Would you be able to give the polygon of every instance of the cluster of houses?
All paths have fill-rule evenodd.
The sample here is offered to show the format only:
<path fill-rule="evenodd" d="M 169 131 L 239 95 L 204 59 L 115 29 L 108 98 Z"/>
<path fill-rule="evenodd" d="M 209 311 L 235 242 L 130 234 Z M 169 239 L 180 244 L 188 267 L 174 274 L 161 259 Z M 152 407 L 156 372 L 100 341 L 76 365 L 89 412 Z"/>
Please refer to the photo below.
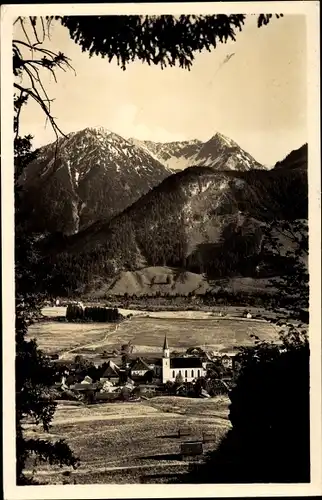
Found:
<path fill-rule="evenodd" d="M 165 337 L 161 357 L 149 358 L 137 357 L 120 366 L 111 359 L 104 365 L 104 370 L 99 379 L 94 381 L 89 375 L 81 376 L 70 371 L 66 371 L 61 379 L 60 386 L 63 391 L 70 391 L 79 396 L 91 393 L 95 394 L 95 400 L 112 400 L 126 394 L 136 394 L 138 388 L 154 391 L 162 390 L 166 384 L 171 383 L 183 384 L 188 383 L 193 384 L 196 380 L 206 377 L 208 372 L 214 365 L 213 357 L 198 348 L 190 348 L 184 355 L 171 356 L 167 338 Z M 221 365 L 224 369 L 233 371 L 235 362 L 233 353 L 220 356 Z M 203 395 L 208 397 L 204 390 Z"/>

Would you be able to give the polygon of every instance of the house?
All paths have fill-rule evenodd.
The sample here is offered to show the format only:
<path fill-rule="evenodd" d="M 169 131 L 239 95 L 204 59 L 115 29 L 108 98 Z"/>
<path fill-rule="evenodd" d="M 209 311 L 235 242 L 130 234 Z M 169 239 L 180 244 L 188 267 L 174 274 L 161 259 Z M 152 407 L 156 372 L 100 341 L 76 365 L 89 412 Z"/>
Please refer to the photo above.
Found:
<path fill-rule="evenodd" d="M 224 368 L 228 369 L 232 369 L 233 367 L 233 355 L 224 354 L 221 358 L 221 362 Z"/>
<path fill-rule="evenodd" d="M 76 383 L 80 383 L 82 380 L 82 376 L 79 374 L 69 374 L 64 381 L 65 385 L 68 387 L 70 387 L 76 384 Z"/>
<path fill-rule="evenodd" d="M 104 392 L 109 393 L 115 391 L 116 388 L 115 387 L 111 381 L 107 380 L 101 383 L 103 384 L 101 389 L 100 392 Z"/>
<path fill-rule="evenodd" d="M 93 379 L 89 376 L 85 376 L 85 377 L 81 382 L 81 384 L 89 384 L 89 385 L 93 383 Z"/>
<path fill-rule="evenodd" d="M 101 378 L 100 377 L 100 382 L 110 381 L 115 383 L 119 381 L 120 374 L 120 370 L 119 366 L 115 364 L 112 360 L 108 360 L 107 366 Z"/>
<path fill-rule="evenodd" d="M 206 374 L 206 367 L 204 362 L 200 358 L 194 357 L 180 357 L 170 358 L 170 351 L 168 346 L 167 337 L 165 336 L 163 349 L 162 364 L 162 382 L 165 383 L 169 381 L 173 382 L 176 380 L 177 376 L 181 376 L 184 382 L 190 382 L 197 378 L 204 377 Z"/>
<path fill-rule="evenodd" d="M 154 372 L 154 379 L 160 379 L 161 381 L 162 373 L 162 359 L 159 357 L 149 357 L 145 359 L 145 361 L 149 367 L 150 370 Z"/>
<path fill-rule="evenodd" d="M 131 366 L 131 377 L 144 377 L 147 373 L 151 371 L 151 369 L 149 365 L 140 357 L 135 360 Z"/>
<path fill-rule="evenodd" d="M 77 383 L 69 388 L 73 389 L 72 390 L 80 392 L 85 392 L 92 391 L 96 392 L 99 388 L 99 384 L 95 383 Z"/>

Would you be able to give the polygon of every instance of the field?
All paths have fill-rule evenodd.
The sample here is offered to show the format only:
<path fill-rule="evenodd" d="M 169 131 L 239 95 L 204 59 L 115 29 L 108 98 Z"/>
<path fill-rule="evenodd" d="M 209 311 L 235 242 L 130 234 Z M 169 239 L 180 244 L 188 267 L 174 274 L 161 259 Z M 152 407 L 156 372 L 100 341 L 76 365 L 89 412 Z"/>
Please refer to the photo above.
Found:
<path fill-rule="evenodd" d="M 108 335 L 115 330 L 116 324 L 101 323 L 97 324 L 89 324 L 64 323 L 53 321 L 37 323 L 31 326 L 28 331 L 29 338 L 35 338 L 40 349 L 47 353 L 63 353 L 72 351 L 79 346 L 91 345 L 93 349 L 100 346 L 105 340 Z"/>
<path fill-rule="evenodd" d="M 231 351 L 235 347 L 242 344 L 246 345 L 252 343 L 252 339 L 250 335 L 255 334 L 266 340 L 277 340 L 277 330 L 269 323 L 257 320 L 247 320 L 239 318 L 216 318 L 207 312 L 187 312 L 150 312 L 148 318 L 140 312 L 132 317 L 117 325 L 105 323 L 77 324 L 54 321 L 41 322 L 29 328 L 29 337 L 36 338 L 40 348 L 49 353 L 58 352 L 66 358 L 71 358 L 77 354 L 82 354 L 99 361 L 104 350 L 109 351 L 131 341 L 134 347 L 133 353 L 141 354 L 156 353 L 161 353 L 164 336 L 167 335 L 170 349 L 184 352 L 190 346 L 200 346 L 210 350 L 223 351 Z M 47 309 L 54 314 L 55 308 Z"/>
<path fill-rule="evenodd" d="M 185 350 L 189 347 L 194 346 L 199 346 L 215 350 L 229 350 L 238 345 L 243 344 L 249 344 L 251 340 L 250 334 L 257 334 L 267 339 L 272 337 L 275 331 L 269 323 L 261 323 L 231 319 L 195 319 L 145 318 L 137 317 L 128 322 L 121 324 L 117 331 L 106 339 L 109 344 L 114 345 L 124 341 L 128 342 L 130 339 L 137 352 L 161 351 L 165 334 L 166 333 L 170 349 Z"/>
<path fill-rule="evenodd" d="M 189 429 L 192 436 L 202 439 L 202 433 L 206 432 L 213 436 L 213 441 L 204 445 L 204 451 L 215 449 L 230 425 L 228 418 L 228 401 L 226 397 L 219 397 L 208 400 L 173 397 L 157 397 L 143 403 L 115 403 L 87 406 L 76 403 L 60 403 L 57 409 L 49 436 L 53 440 L 65 438 L 81 460 L 80 468 L 68 478 L 68 482 L 81 484 L 98 483 L 117 483 L 166 482 L 171 474 L 187 471 L 187 463 L 180 460 L 180 441 L 188 438 L 178 438 L 178 430 L 183 426 Z M 67 478 L 62 474 L 65 470 L 49 468 L 43 465 L 37 479 L 53 484 L 60 484 Z M 38 436 L 38 431 L 30 424 L 26 431 L 27 435 Z"/>

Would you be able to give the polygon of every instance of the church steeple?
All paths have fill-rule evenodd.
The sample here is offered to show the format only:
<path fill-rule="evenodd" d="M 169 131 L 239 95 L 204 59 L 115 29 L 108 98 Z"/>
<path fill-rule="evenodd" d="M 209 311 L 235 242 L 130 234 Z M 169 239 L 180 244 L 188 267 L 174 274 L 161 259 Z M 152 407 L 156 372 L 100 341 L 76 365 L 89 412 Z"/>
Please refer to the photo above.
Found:
<path fill-rule="evenodd" d="M 165 358 L 169 358 L 170 356 L 170 352 L 169 350 L 168 343 L 166 335 L 165 334 L 163 349 L 163 357 Z"/>

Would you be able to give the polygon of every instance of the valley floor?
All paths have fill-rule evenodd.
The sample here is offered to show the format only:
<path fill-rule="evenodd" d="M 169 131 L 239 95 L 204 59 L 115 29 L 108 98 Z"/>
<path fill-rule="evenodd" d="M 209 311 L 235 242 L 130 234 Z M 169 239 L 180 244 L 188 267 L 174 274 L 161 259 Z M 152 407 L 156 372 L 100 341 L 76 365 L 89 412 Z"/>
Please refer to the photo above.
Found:
<path fill-rule="evenodd" d="M 179 429 L 188 427 L 190 435 L 201 440 L 204 432 L 212 435 L 211 440 L 204 444 L 204 452 L 215 449 L 230 427 L 228 416 L 228 396 L 219 396 L 208 399 L 191 398 L 172 396 L 160 396 L 137 402 L 119 402 L 89 405 L 79 402 L 59 402 L 49 435 L 43 434 L 30 422 L 26 427 L 26 435 L 54 439 L 65 439 L 82 462 L 79 469 L 71 473 L 63 469 L 45 466 L 37 467 L 36 480 L 48 484 L 166 483 L 189 469 L 189 462 L 182 460 L 180 451 L 183 438 L 178 435 Z M 130 340 L 134 348 L 133 355 L 148 357 L 154 354 L 160 355 L 164 337 L 166 333 L 171 351 L 185 351 L 188 347 L 200 346 L 215 350 L 228 351 L 239 345 L 252 343 L 251 335 L 255 334 L 267 340 L 276 339 L 278 333 L 272 325 L 260 318 L 254 319 L 241 318 L 241 310 L 226 308 L 224 317 L 218 314 L 223 310 L 203 311 L 164 311 L 152 312 L 136 310 L 119 310 L 124 315 L 132 314 L 120 323 L 70 323 L 58 320 L 59 316 L 64 317 L 65 308 L 49 308 L 42 310 L 47 319 L 31 326 L 28 333 L 30 338 L 36 338 L 40 348 L 46 353 L 59 353 L 63 359 L 73 359 L 78 353 L 99 364 L 106 360 L 106 355 Z M 28 467 L 30 475 L 34 466 L 31 462 Z"/>
<path fill-rule="evenodd" d="M 191 347 L 198 347 L 221 352 L 230 352 L 240 345 L 248 345 L 253 343 L 252 334 L 264 339 L 278 341 L 278 331 L 275 326 L 260 318 L 250 319 L 240 317 L 241 311 L 233 310 L 225 316 L 221 317 L 219 313 L 199 311 L 163 311 L 153 312 L 134 310 L 118 310 L 125 316 L 132 313 L 132 316 L 117 324 L 109 323 L 72 323 L 55 321 L 55 317 L 64 316 L 66 308 L 45 308 L 42 313 L 48 317 L 48 321 L 36 323 L 29 328 L 28 337 L 36 339 L 39 347 L 47 353 L 58 353 L 62 359 L 73 359 L 78 354 L 83 355 L 97 363 L 102 363 L 107 354 L 110 358 L 112 351 L 120 349 L 121 345 L 130 341 L 134 347 L 133 354 L 145 356 L 149 355 L 161 354 L 163 340 L 166 333 L 170 349 L 182 352 Z"/>

